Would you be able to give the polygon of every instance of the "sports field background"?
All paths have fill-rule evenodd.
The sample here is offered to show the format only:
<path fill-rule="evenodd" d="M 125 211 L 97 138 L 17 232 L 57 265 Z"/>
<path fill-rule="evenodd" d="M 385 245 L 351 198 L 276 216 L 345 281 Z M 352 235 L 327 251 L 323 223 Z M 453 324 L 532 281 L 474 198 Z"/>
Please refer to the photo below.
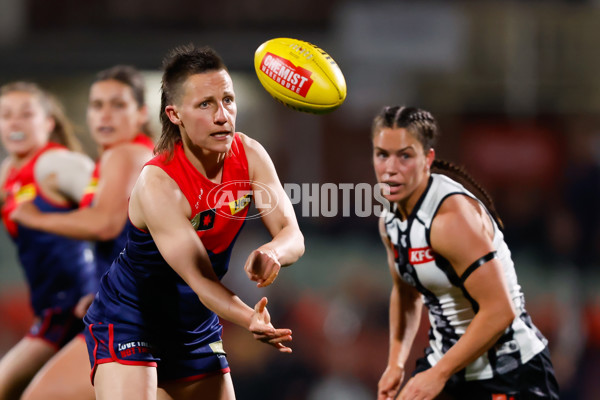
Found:
<path fill-rule="evenodd" d="M 90 155 L 96 154 L 85 127 L 86 92 L 95 72 L 116 64 L 132 64 L 144 71 L 149 86 L 147 95 L 157 133 L 161 58 L 172 46 L 191 42 L 211 45 L 221 54 L 231 70 L 238 97 L 238 130 L 258 139 L 269 151 L 284 183 L 309 184 L 342 183 L 375 183 L 371 165 L 369 131 L 372 117 L 382 105 L 403 104 L 420 106 L 436 114 L 442 130 L 437 156 L 467 167 L 492 195 L 506 227 L 505 232 L 532 319 L 549 339 L 551 352 L 562 391 L 561 399 L 600 399 L 600 69 L 600 3 L 596 1 L 555 1 L 409 2 L 308 0 L 296 3 L 267 0 L 232 2 L 168 1 L 116 0 L 73 1 L 0 0 L 0 85 L 15 79 L 34 80 L 55 93 L 63 101 Z M 334 400 L 372 399 L 387 358 L 387 303 L 391 284 L 374 217 L 342 216 L 340 201 L 338 216 L 303 215 L 302 203 L 295 208 L 306 238 L 306 254 L 297 264 L 282 272 L 274 286 L 258 291 L 241 271 L 246 255 L 268 238 L 260 221 L 249 221 L 238 241 L 225 282 L 251 304 L 267 294 L 274 325 L 294 329 L 293 356 L 282 355 L 256 342 L 242 329 L 225 323 L 225 342 L 239 399 Z M 253 51 L 264 41 L 281 35 L 307 40 L 326 50 L 338 63 L 346 77 L 349 92 L 345 104 L 331 115 L 317 116 L 291 111 L 272 100 L 260 85 L 253 71 Z M 14 249 L 4 230 L 0 234 L 0 356 L 10 348 L 27 329 L 31 321 L 23 275 L 15 259 Z M 422 354 L 427 327 L 424 323 L 412 357 Z"/>

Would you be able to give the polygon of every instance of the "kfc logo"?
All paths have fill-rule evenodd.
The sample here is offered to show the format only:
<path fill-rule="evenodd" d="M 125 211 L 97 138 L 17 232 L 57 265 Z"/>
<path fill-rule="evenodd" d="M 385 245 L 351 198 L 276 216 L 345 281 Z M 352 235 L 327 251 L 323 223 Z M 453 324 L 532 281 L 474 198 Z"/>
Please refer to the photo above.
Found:
<path fill-rule="evenodd" d="M 413 265 L 426 263 L 434 260 L 433 250 L 429 247 L 425 247 L 423 248 L 413 248 L 409 249 L 409 263 Z"/>

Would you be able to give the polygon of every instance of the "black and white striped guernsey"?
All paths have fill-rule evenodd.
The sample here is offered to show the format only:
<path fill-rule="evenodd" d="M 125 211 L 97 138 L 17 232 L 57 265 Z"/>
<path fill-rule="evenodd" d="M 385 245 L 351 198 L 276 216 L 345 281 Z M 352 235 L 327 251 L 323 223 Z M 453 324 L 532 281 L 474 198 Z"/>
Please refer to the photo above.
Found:
<path fill-rule="evenodd" d="M 474 195 L 457 182 L 441 174 L 431 174 L 428 186 L 409 217 L 403 221 L 392 211 L 386 211 L 382 214 L 385 224 L 385 229 L 394 249 L 397 272 L 405 282 L 415 287 L 422 295 L 424 303 L 428 308 L 431 327 L 429 334 L 429 346 L 426 351 L 427 361 L 434 366 L 448 350 L 464 333 L 479 308 L 447 260 L 432 252 L 429 235 L 432 221 L 445 198 L 454 195 L 465 195 L 475 199 Z M 502 265 L 506 282 L 516 311 L 517 316 L 498 341 L 491 349 L 465 368 L 459 375 L 466 380 L 478 380 L 487 379 L 514 369 L 528 361 L 546 347 L 547 341 L 533 324 L 525 309 L 523 293 L 518 282 L 510 252 L 504 240 L 503 234 L 492 219 L 495 231 L 493 242 L 497 257 Z"/>

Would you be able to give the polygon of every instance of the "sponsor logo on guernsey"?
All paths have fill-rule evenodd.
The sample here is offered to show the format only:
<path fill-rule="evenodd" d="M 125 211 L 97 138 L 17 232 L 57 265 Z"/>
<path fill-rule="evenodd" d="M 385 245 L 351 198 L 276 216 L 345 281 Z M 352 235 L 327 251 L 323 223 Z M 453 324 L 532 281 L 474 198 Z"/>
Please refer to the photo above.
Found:
<path fill-rule="evenodd" d="M 409 263 L 413 265 L 426 263 L 434 260 L 433 250 L 429 247 L 425 247 L 423 248 L 410 248 L 408 251 Z"/>
<path fill-rule="evenodd" d="M 312 71 L 295 65 L 290 61 L 284 58 L 271 53 L 267 52 L 261 61 L 260 70 L 276 83 L 289 90 L 303 97 L 307 96 L 308 91 L 313 83 L 312 75 Z"/>
<path fill-rule="evenodd" d="M 220 340 L 215 342 L 209 343 L 209 346 L 213 352 L 214 353 L 218 355 L 225 354 L 227 354 L 226 353 L 223 346 L 223 342 Z"/>
<path fill-rule="evenodd" d="M 242 210 L 251 203 L 252 199 L 252 193 L 248 193 L 236 200 L 229 202 L 229 206 L 231 214 L 231 215 L 235 215 L 237 213 Z"/>
<path fill-rule="evenodd" d="M 98 179 L 97 177 L 93 177 L 85 188 L 84 191 L 84 195 L 87 194 L 95 193 L 97 188 L 98 183 Z"/>
<path fill-rule="evenodd" d="M 198 231 L 204 231 L 213 228 L 216 215 L 216 209 L 209 209 L 198 213 L 190 221 L 193 227 Z"/>
<path fill-rule="evenodd" d="M 117 343 L 117 351 L 119 352 L 120 358 L 126 358 L 135 354 L 146 353 L 150 353 L 150 346 L 148 342 L 142 341 L 134 341 L 126 343 Z"/>
<path fill-rule="evenodd" d="M 248 215 L 246 212 L 241 215 L 236 215 L 250 206 L 251 202 L 255 202 L 257 207 L 262 210 L 264 215 L 274 210 L 277 205 L 277 199 L 268 186 L 255 181 L 237 180 L 233 180 L 221 184 L 212 188 L 206 196 L 206 201 L 209 206 L 215 209 L 220 218 L 241 220 L 257 218 L 261 216 L 259 212 L 257 215 Z"/>
<path fill-rule="evenodd" d="M 31 183 L 26 185 L 16 188 L 14 197 L 16 202 L 20 203 L 33 200 L 36 195 L 36 191 L 35 184 Z"/>

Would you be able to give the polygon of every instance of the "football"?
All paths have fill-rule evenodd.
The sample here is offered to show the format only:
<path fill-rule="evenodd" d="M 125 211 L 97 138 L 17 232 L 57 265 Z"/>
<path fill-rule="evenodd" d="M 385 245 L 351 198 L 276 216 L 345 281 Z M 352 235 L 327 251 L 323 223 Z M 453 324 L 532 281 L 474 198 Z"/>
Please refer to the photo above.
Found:
<path fill-rule="evenodd" d="M 339 107 L 345 100 L 347 91 L 346 84 L 343 74 L 336 62 L 324 51 L 318 47 L 308 42 L 290 38 L 274 38 L 263 43 L 258 47 L 255 53 L 254 63 L 257 76 L 264 89 L 275 99 L 294 110 L 317 114 L 329 113 Z"/>

